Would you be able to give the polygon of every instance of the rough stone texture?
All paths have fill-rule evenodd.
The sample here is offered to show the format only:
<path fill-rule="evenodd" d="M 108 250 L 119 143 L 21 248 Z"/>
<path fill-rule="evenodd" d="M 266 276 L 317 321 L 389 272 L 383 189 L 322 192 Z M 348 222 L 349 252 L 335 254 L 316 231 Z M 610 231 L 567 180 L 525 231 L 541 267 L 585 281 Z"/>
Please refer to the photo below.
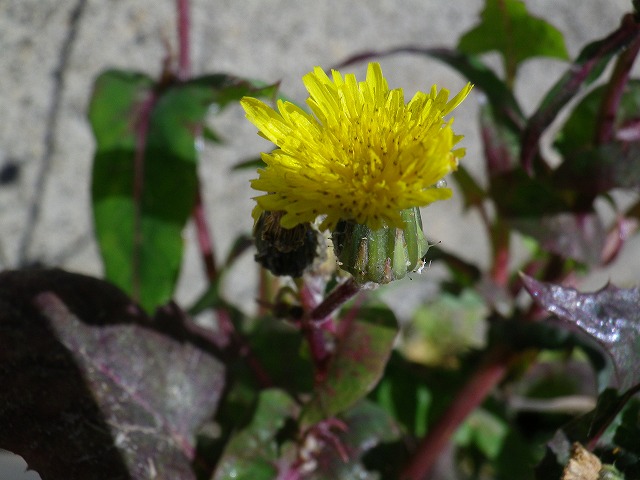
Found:
<path fill-rule="evenodd" d="M 90 206 L 89 177 L 94 146 L 86 113 L 92 83 L 97 74 L 108 67 L 138 70 L 158 74 L 168 43 L 175 52 L 174 1 L 165 0 L 0 0 L 0 67 L 1 77 L 0 170 L 13 162 L 20 168 L 17 182 L 0 185 L 0 268 L 14 268 L 37 262 L 100 276 L 102 269 L 93 235 Z M 271 81 L 282 80 L 282 91 L 299 102 L 306 97 L 300 78 L 315 65 L 329 66 L 358 51 L 408 44 L 428 46 L 453 46 L 460 34 L 472 26 L 483 3 L 479 0 L 403 0 L 347 0 L 332 2 L 302 0 L 192 0 L 192 50 L 194 74 L 219 71 Z M 234 236 L 251 228 L 250 172 L 229 174 L 229 168 L 241 159 L 252 157 L 269 145 L 257 135 L 237 106 L 211 121 L 227 142 L 225 146 L 205 146 L 200 167 L 208 212 L 218 255 L 223 256 Z M 629 0 L 588 0 L 565 2 L 538 0 L 527 4 L 531 11 L 548 19 L 565 33 L 569 52 L 573 58 L 584 44 L 616 28 L 622 14 L 631 9 Z M 462 212 L 459 200 L 434 205 L 424 212 L 424 223 L 429 237 L 470 258 L 488 258 L 487 242 L 473 233 L 480 227 L 477 217 Z M 409 95 L 436 82 L 456 91 L 465 82 L 452 71 L 433 61 L 405 55 L 380 61 L 391 86 L 403 86 Z M 527 112 L 533 111 L 541 96 L 565 68 L 562 62 L 536 59 L 525 64 L 515 90 Z M 475 122 L 476 108 L 475 99 L 465 102 L 456 116 L 456 129 L 466 133 L 467 165 L 475 173 L 481 172 L 481 151 Z M 186 303 L 195 298 L 205 285 L 191 228 L 186 231 L 187 259 L 177 298 Z M 592 286 L 602 285 L 608 278 L 623 285 L 637 280 L 640 242 L 636 237 L 615 267 L 593 276 Z M 252 302 L 251 280 L 256 274 L 249 254 L 240 263 L 228 287 L 229 297 Z M 429 292 L 429 271 L 402 286 L 402 298 L 410 305 Z M 489 56 L 492 65 L 498 65 L 497 56 Z M 353 70 L 362 76 L 364 65 Z"/>

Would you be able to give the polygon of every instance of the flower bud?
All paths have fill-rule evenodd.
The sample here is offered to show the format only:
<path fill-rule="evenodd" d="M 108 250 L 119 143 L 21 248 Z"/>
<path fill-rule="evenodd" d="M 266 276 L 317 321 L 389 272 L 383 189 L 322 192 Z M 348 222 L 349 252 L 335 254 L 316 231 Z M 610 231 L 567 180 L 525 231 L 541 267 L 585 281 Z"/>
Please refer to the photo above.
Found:
<path fill-rule="evenodd" d="M 339 222 L 332 234 L 334 249 L 339 261 L 340 268 L 352 274 L 357 282 L 361 283 L 372 282 L 383 284 L 402 278 L 409 272 L 419 270 L 424 264 L 423 258 L 429 247 L 423 232 L 420 211 L 416 206 L 402 211 L 403 228 L 395 228 L 387 226 L 374 230 L 365 225 L 343 220 Z"/>
<path fill-rule="evenodd" d="M 308 266 L 312 264 L 316 256 L 318 247 L 318 234 L 309 223 L 300 224 L 291 229 L 283 228 L 280 222 L 283 212 L 264 211 L 259 217 L 254 227 L 254 234 L 257 251 L 255 257 L 256 261 L 274 274 L 279 276 L 288 275 L 294 277 L 300 277 Z"/>

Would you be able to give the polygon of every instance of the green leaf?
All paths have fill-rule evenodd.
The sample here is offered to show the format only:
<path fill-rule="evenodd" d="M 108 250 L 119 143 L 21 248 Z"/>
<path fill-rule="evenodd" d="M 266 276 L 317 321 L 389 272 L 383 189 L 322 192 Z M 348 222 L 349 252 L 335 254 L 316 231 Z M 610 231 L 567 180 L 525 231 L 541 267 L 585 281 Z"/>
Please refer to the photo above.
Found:
<path fill-rule="evenodd" d="M 502 55 L 506 71 L 515 73 L 518 66 L 527 59 L 535 57 L 547 57 L 563 59 L 567 59 L 568 55 L 561 32 L 547 22 L 531 15 L 527 12 L 525 3 L 519 0 L 486 0 L 486 5 L 481 15 L 481 22 L 474 28 L 462 36 L 459 42 L 458 48 L 465 53 L 478 54 L 494 51 L 498 52 Z"/>
<path fill-rule="evenodd" d="M 260 359 L 261 366 L 268 374 L 273 383 L 297 394 L 310 392 L 313 387 L 313 366 L 309 358 L 302 355 L 304 343 L 299 331 L 280 319 L 268 317 L 258 319 L 255 328 L 246 336 L 254 356 Z M 277 345 L 277 354 L 274 354 L 274 345 Z"/>
<path fill-rule="evenodd" d="M 251 170 L 255 170 L 266 167 L 265 162 L 260 158 L 252 158 L 238 163 L 232 167 L 232 171 Z"/>
<path fill-rule="evenodd" d="M 285 424 L 287 419 L 295 417 L 297 406 L 293 399 L 282 391 L 275 389 L 271 389 L 261 392 L 257 407 L 252 420 L 250 424 L 231 438 L 218 464 L 212 480 L 224 480 L 228 479 L 243 480 L 271 480 L 277 477 L 278 472 L 277 463 L 279 456 L 278 442 L 276 437 Z"/>
<path fill-rule="evenodd" d="M 610 444 L 612 438 L 605 438 L 604 435 L 610 428 L 625 406 L 632 398 L 635 392 L 630 390 L 621 395 L 613 389 L 607 389 L 599 397 L 594 410 L 573 420 L 562 429 L 557 432 L 552 440 L 547 444 L 546 455 L 536 468 L 536 478 L 541 480 L 551 478 L 558 478 L 557 472 L 561 472 L 564 465 L 568 462 L 571 446 L 575 442 L 588 446 L 595 445 L 596 441 L 600 444 L 605 445 Z"/>
<path fill-rule="evenodd" d="M 640 457 L 640 442 L 637 441 L 640 437 L 640 400 L 636 399 L 632 399 L 623 413 L 622 420 L 615 433 L 614 438 L 615 444 Z"/>
<path fill-rule="evenodd" d="M 453 438 L 457 445 L 468 447 L 473 445 L 477 448 L 489 459 L 495 459 L 502 449 L 509 429 L 505 421 L 483 409 L 478 409 L 472 412 L 456 432 Z"/>
<path fill-rule="evenodd" d="M 428 365 L 455 365 L 457 357 L 463 353 L 473 348 L 480 349 L 486 345 L 485 341 L 487 326 L 485 319 L 488 308 L 479 295 L 468 288 L 459 295 L 455 296 L 448 293 L 444 293 L 417 309 L 410 324 L 403 331 L 403 340 L 401 348 L 406 357 L 416 362 Z"/>
<path fill-rule="evenodd" d="M 349 312 L 339 325 L 338 339 L 335 353 L 331 359 L 326 377 L 323 382 L 316 386 L 313 397 L 303 410 L 301 422 L 305 425 L 312 425 L 323 419 L 332 417 L 349 408 L 373 389 L 381 377 L 390 355 L 398 329 L 397 321 L 393 312 L 385 307 L 377 306 L 363 306 L 353 312 Z"/>
<path fill-rule="evenodd" d="M 569 211 L 569 200 L 564 197 L 563 193 L 554 188 L 546 178 L 532 178 L 521 169 L 503 173 L 494 177 L 491 182 L 490 195 L 495 201 L 496 207 L 501 214 L 508 219 L 521 217 L 538 218 L 544 215 Z"/>
<path fill-rule="evenodd" d="M 413 366 L 397 354 L 393 354 L 389 362 L 384 377 L 370 396 L 410 433 L 417 437 L 422 437 L 426 434 L 428 424 L 427 420 L 433 397 L 432 393 L 422 378 L 415 375 Z"/>
<path fill-rule="evenodd" d="M 128 292 L 148 310 L 167 302 L 172 296 L 182 260 L 183 246 L 182 231 L 193 209 L 198 185 L 196 137 L 202 133 L 203 123 L 210 106 L 214 103 L 220 108 L 248 93 L 264 94 L 272 89 L 256 90 L 251 84 L 227 75 L 212 75 L 162 87 L 154 85 L 151 79 L 141 74 L 118 71 L 106 71 L 96 81 L 89 111 L 89 115 L 97 145 L 94 159 L 92 189 L 95 228 L 108 279 Z"/>

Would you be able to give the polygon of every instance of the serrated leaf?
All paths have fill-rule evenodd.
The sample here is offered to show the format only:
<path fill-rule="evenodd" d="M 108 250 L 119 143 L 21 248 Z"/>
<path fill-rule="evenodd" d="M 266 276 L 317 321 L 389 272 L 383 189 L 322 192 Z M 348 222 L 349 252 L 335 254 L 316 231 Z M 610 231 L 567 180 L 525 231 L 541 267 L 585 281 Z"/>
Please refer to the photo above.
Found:
<path fill-rule="evenodd" d="M 215 104 L 219 109 L 248 93 L 261 94 L 248 82 L 226 75 L 210 75 L 182 83 L 176 83 L 160 88 L 144 75 L 119 71 L 107 71 L 98 77 L 95 84 L 89 114 L 97 145 L 94 159 L 92 189 L 95 228 L 108 279 L 135 297 L 148 312 L 170 300 L 174 290 L 182 260 L 183 244 L 182 231 L 193 209 L 198 186 L 196 138 L 201 135 L 205 118 L 211 105 Z"/>
<path fill-rule="evenodd" d="M 194 438 L 197 428 L 215 411 L 224 385 L 224 368 L 217 360 L 188 343 L 181 343 L 144 325 L 152 323 L 122 292 L 111 285 L 92 278 L 59 271 L 36 271 L 32 272 L 6 272 L 0 275 L 0 397 L 0 446 L 20 454 L 46 480 L 125 479 L 195 479 L 191 465 L 194 454 Z"/>
<path fill-rule="evenodd" d="M 502 55 L 506 70 L 515 73 L 517 66 L 527 59 L 535 57 L 547 57 L 564 59 L 568 57 L 562 33 L 546 21 L 531 15 L 527 12 L 525 3 L 519 0 L 486 0 L 485 7 L 481 15 L 481 22 L 475 27 L 461 37 L 457 48 L 466 53 L 475 54 L 497 51 Z"/>
<path fill-rule="evenodd" d="M 326 376 L 322 383 L 315 387 L 313 397 L 304 407 L 301 422 L 305 425 L 311 425 L 323 419 L 331 417 L 347 409 L 369 393 L 376 385 L 383 373 L 391 352 L 398 330 L 397 321 L 392 311 L 385 307 L 364 306 L 357 309 L 356 319 L 349 312 L 339 325 L 338 339 L 335 353 L 331 359 Z"/>
<path fill-rule="evenodd" d="M 248 336 L 248 341 L 255 356 L 261 359 L 262 366 L 266 371 L 274 384 L 298 394 L 311 392 L 313 386 L 313 367 L 309 358 L 302 355 L 303 347 L 303 338 L 297 329 L 283 323 L 281 319 L 261 318 L 256 326 Z M 274 345 L 278 345 L 278 353 L 274 354 Z"/>
<path fill-rule="evenodd" d="M 611 285 L 593 293 L 580 293 L 574 289 L 537 281 L 523 274 L 522 278 L 525 288 L 542 308 L 555 315 L 569 327 L 578 328 L 595 340 L 605 350 L 612 360 L 619 387 L 623 391 L 640 384 L 640 362 L 636 361 L 640 354 L 640 292 L 639 288 L 629 289 L 621 289 Z"/>
<path fill-rule="evenodd" d="M 277 477 L 278 472 L 277 461 L 279 456 L 277 436 L 288 418 L 295 418 L 298 407 L 294 400 L 285 392 L 275 389 L 269 389 L 260 393 L 258 404 L 251 423 L 244 429 L 231 438 L 219 462 L 212 480 L 224 480 L 232 478 L 238 480 L 271 480 Z"/>

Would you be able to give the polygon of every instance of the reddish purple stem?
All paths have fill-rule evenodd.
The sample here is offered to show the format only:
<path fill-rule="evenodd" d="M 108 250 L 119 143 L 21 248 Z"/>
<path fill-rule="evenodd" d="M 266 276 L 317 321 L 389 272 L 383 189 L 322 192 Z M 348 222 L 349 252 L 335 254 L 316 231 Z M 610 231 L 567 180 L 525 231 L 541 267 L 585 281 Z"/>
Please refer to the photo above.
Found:
<path fill-rule="evenodd" d="M 139 110 L 139 114 L 135 128 L 136 134 L 136 146 L 134 160 L 134 179 L 133 188 L 134 212 L 133 225 L 132 284 L 132 296 L 135 301 L 140 301 L 140 294 L 141 288 L 140 281 L 141 253 L 143 240 L 142 227 L 142 200 L 144 188 L 144 175 L 145 153 L 147 137 L 152 112 L 158 99 L 157 94 L 153 91 L 142 104 Z"/>
<path fill-rule="evenodd" d="M 194 218 L 196 228 L 198 241 L 207 276 L 210 282 L 214 280 L 218 274 L 216 265 L 215 254 L 213 248 L 213 244 L 206 218 L 200 185 L 197 186 L 196 199 L 192 214 Z"/>
<path fill-rule="evenodd" d="M 638 37 L 620 54 L 610 81 L 607 86 L 600 109 L 598 113 L 596 135 L 596 144 L 603 144 L 609 142 L 613 139 L 615 126 L 616 117 L 623 94 L 630 75 L 631 69 L 640 49 L 640 37 Z"/>
<path fill-rule="evenodd" d="M 303 321 L 303 330 L 309 346 L 316 370 L 316 381 L 322 381 L 324 377 L 330 356 L 326 343 L 326 332 L 334 333 L 335 326 L 330 315 L 338 308 L 360 291 L 361 287 L 351 278 L 334 289 L 321 303 L 317 304 L 310 286 L 305 283 L 300 291 L 301 301 L 306 311 L 310 312 Z"/>
<path fill-rule="evenodd" d="M 178 19 L 178 42 L 179 46 L 178 51 L 178 78 L 183 81 L 188 79 L 191 74 L 190 43 L 189 35 L 190 33 L 190 4 L 189 0 L 176 0 L 176 4 Z"/>
<path fill-rule="evenodd" d="M 327 318 L 333 312 L 354 296 L 361 290 L 361 286 L 352 278 L 350 278 L 338 286 L 318 305 L 313 309 L 310 315 L 310 320 L 317 322 L 321 322 Z"/>
<path fill-rule="evenodd" d="M 492 361 L 488 362 L 477 370 L 472 377 L 458 394 L 445 413 L 419 445 L 415 455 L 403 471 L 400 477 L 403 480 L 422 480 L 427 478 L 450 439 L 460 425 L 469 414 L 484 401 L 487 396 L 505 375 L 509 364 L 503 356 L 498 356 Z"/>

